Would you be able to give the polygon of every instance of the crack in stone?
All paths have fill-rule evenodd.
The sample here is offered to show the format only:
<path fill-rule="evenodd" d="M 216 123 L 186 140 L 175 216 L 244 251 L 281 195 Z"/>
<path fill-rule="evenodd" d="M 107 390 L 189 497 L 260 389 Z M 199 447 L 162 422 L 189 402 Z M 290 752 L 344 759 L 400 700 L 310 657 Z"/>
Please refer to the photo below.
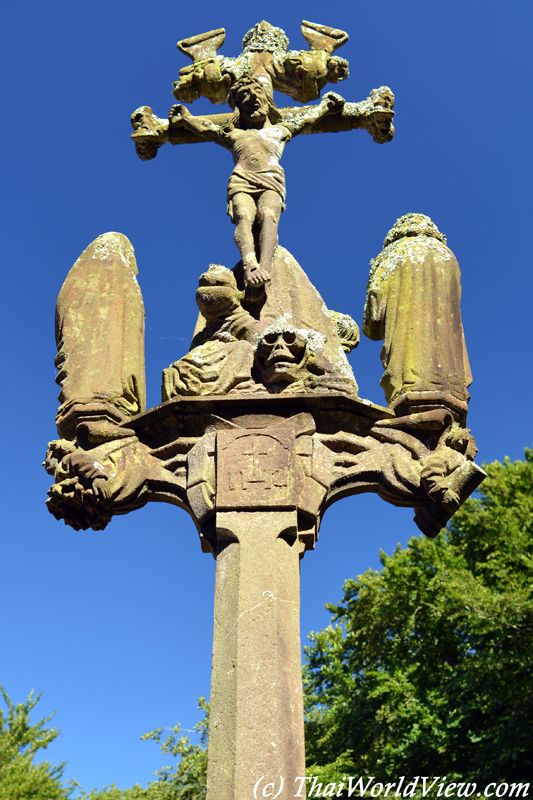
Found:
<path fill-rule="evenodd" d="M 252 607 L 240 613 L 230 630 L 226 635 L 226 640 L 232 634 L 237 625 L 239 621 L 244 615 L 249 613 L 253 611 L 268 602 L 273 601 L 277 601 L 282 603 L 297 604 L 297 601 L 286 600 L 279 598 L 275 597 L 268 589 L 262 595 L 268 594 L 267 599 L 262 601 L 258 603 Z"/>

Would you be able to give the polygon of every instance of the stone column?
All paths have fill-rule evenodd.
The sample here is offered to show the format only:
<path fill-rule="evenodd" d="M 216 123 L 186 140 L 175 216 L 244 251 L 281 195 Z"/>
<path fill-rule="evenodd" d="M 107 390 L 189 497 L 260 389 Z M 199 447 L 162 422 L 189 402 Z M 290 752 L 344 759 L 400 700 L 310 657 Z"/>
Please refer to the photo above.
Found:
<path fill-rule="evenodd" d="M 265 429 L 250 431 L 222 431 L 217 434 L 217 560 L 207 791 L 207 800 L 252 800 L 257 785 L 256 796 L 288 800 L 294 796 L 297 777 L 305 775 L 305 765 L 299 619 L 299 561 L 303 546 L 297 537 L 296 485 L 298 473 L 294 455 L 294 437 L 291 432 L 277 433 Z"/>

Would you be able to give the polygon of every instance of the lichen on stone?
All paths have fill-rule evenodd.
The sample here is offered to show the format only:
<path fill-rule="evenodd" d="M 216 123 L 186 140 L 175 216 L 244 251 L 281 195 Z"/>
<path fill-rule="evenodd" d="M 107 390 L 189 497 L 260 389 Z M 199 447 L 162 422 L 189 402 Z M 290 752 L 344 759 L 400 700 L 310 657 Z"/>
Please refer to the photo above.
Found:
<path fill-rule="evenodd" d="M 280 28 L 271 25 L 267 22 L 263 20 L 247 32 L 243 38 L 242 42 L 244 55 L 248 52 L 268 52 L 279 58 L 283 58 L 286 54 L 289 43 L 289 41 L 284 31 Z"/>
<path fill-rule="evenodd" d="M 295 333 L 299 335 L 306 340 L 310 351 L 314 353 L 323 351 L 326 340 L 325 335 L 316 331 L 311 329 L 297 328 L 287 322 L 287 314 L 281 316 L 264 331 L 257 342 L 256 348 L 263 343 L 264 339 L 269 335 L 273 333 L 282 333 L 286 332 Z"/>
<path fill-rule="evenodd" d="M 407 236 L 426 236 L 438 239 L 446 245 L 447 240 L 445 235 L 441 233 L 430 217 L 419 213 L 409 213 L 397 219 L 395 223 L 387 235 L 384 241 L 384 248 L 393 242 Z"/>
<path fill-rule="evenodd" d="M 433 250 L 435 255 L 442 261 L 448 261 L 453 257 L 446 245 L 446 237 L 427 215 L 410 213 L 400 217 L 388 233 L 384 241 L 384 248 L 377 258 L 370 261 L 370 270 L 368 286 L 378 286 L 393 274 L 397 266 L 404 263 L 407 258 L 414 266 L 423 262 L 429 251 Z"/>

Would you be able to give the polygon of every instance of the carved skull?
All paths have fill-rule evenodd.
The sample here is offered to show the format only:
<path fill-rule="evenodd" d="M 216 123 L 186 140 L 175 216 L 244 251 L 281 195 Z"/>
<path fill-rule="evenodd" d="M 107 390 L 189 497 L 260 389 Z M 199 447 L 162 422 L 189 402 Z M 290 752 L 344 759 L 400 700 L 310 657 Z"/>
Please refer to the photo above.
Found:
<path fill-rule="evenodd" d="M 306 370 L 306 359 L 307 341 L 303 335 L 293 329 L 284 331 L 267 333 L 260 342 L 257 349 L 257 364 L 263 380 L 268 384 L 290 384 L 304 377 Z"/>

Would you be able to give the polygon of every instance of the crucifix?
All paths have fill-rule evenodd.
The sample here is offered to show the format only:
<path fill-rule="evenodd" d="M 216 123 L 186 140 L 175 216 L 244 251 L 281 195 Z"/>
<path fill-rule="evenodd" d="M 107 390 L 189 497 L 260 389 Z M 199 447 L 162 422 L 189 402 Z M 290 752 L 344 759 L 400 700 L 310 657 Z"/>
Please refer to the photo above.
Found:
<path fill-rule="evenodd" d="M 243 53 L 236 60 L 217 54 L 224 40 L 223 28 L 180 41 L 177 45 L 194 63 L 182 69 L 172 91 L 178 102 L 163 121 L 145 105 L 132 114 L 136 151 L 143 161 L 154 157 L 162 143 L 185 144 L 211 140 L 232 151 L 235 165 L 228 184 L 228 205 L 240 258 L 232 269 L 214 263 L 200 275 L 196 299 L 199 312 L 189 351 L 163 371 L 162 404 L 146 410 L 144 359 L 144 311 L 133 247 L 122 233 L 104 233 L 87 247 L 68 274 L 57 301 L 56 328 L 59 407 L 56 422 L 60 439 L 50 442 L 44 466 L 54 479 L 47 503 L 50 513 L 75 529 L 103 530 L 115 515 L 128 513 L 150 502 L 168 502 L 188 512 L 199 532 L 201 548 L 217 560 L 208 759 L 207 800 L 305 797 L 305 755 L 299 619 L 299 568 L 304 553 L 315 548 L 322 515 L 335 500 L 370 490 L 394 505 L 413 507 L 416 526 L 433 539 L 485 476 L 474 460 L 478 448 L 466 424 L 471 376 L 461 320 L 459 267 L 442 231 L 425 214 L 409 213 L 396 220 L 371 268 L 363 314 L 363 333 L 382 341 L 384 406 L 359 398 L 356 380 L 346 355 L 359 344 L 359 327 L 351 315 L 329 309 L 294 257 L 278 243 L 278 224 L 285 198 L 285 177 L 279 162 L 285 144 L 297 134 L 366 128 L 378 143 L 392 139 L 393 93 L 384 86 L 360 103 L 349 103 L 330 91 L 314 106 L 325 84 L 348 78 L 348 63 L 332 53 L 348 39 L 344 31 L 308 22 L 301 24 L 310 51 L 289 51 L 284 32 L 262 21 L 245 36 Z M 200 96 L 231 106 L 226 114 L 194 117 L 185 106 Z M 273 101 L 274 89 L 306 105 L 278 109 Z"/>
<path fill-rule="evenodd" d="M 193 66 L 181 70 L 180 80 L 174 83 L 174 97 L 188 103 L 203 94 L 214 102 L 228 102 L 233 113 L 228 115 L 194 117 L 183 104 L 171 106 L 167 122 L 153 116 L 150 107 L 141 107 L 132 114 L 133 136 L 139 156 L 143 159 L 155 158 L 158 147 L 166 141 L 174 143 L 210 140 L 231 151 L 235 165 L 228 184 L 228 213 L 236 227 L 235 240 L 241 256 L 245 287 L 261 286 L 270 280 L 270 268 L 278 237 L 277 232 L 280 215 L 285 206 L 285 174 L 279 162 L 285 146 L 293 137 L 303 132 L 340 131 L 355 127 L 366 127 L 378 142 L 391 141 L 394 131 L 392 124 L 394 97 L 388 86 L 375 90 L 362 104 L 348 103 L 335 92 L 327 92 L 318 105 L 278 109 L 273 98 L 274 89 L 304 101 L 317 99 L 326 82 L 337 82 L 348 77 L 348 66 L 345 60 L 331 54 L 349 39 L 343 31 L 303 21 L 302 32 L 312 49 L 298 53 L 287 51 L 288 41 L 283 31 L 264 21 L 248 32 L 243 41 L 244 49 L 238 59 L 229 59 L 216 55 L 226 36 L 223 28 L 178 42 L 178 48 L 193 59 Z"/>

